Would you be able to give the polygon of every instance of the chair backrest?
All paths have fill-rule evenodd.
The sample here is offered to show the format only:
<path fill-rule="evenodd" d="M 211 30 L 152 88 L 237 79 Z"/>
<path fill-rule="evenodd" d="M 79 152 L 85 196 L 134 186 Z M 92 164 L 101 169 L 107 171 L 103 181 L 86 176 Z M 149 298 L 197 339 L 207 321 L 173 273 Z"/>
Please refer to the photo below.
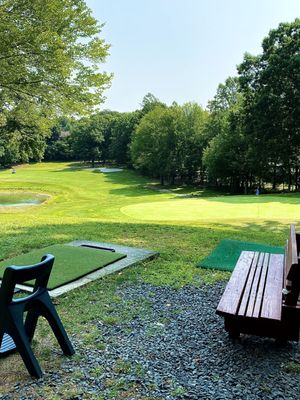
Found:
<path fill-rule="evenodd" d="M 4 272 L 2 283 L 0 290 L 0 302 L 7 304 L 11 302 L 13 297 L 16 284 L 21 284 L 28 281 L 35 280 L 33 292 L 30 297 L 36 292 L 40 289 L 46 289 L 54 261 L 54 256 L 50 254 L 42 256 L 41 262 L 37 263 L 33 265 L 23 266 L 18 266 L 12 265 L 7 267 Z"/>

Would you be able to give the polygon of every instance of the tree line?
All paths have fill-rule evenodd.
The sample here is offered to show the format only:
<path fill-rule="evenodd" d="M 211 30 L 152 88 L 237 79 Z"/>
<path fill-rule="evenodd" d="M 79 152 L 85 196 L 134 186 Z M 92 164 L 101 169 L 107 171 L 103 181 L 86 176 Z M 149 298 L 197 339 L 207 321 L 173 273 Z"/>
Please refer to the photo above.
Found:
<path fill-rule="evenodd" d="M 102 26 L 92 16 L 84 1 L 52 0 L 0 0 L 0 165 L 7 166 L 20 162 L 47 160 L 79 160 L 126 165 L 152 177 L 159 178 L 161 184 L 170 183 L 208 184 L 229 189 L 233 192 L 248 192 L 256 188 L 270 187 L 275 190 L 280 184 L 289 190 L 299 190 L 300 123 L 300 19 L 290 23 L 282 23 L 275 29 L 271 30 L 262 43 L 262 53 L 258 55 L 245 54 L 235 77 L 228 77 L 225 82 L 219 85 L 214 97 L 205 109 L 196 103 L 174 104 L 168 106 L 151 94 L 145 96 L 139 109 L 132 112 L 121 113 L 108 110 L 98 111 L 99 106 L 103 101 L 103 91 L 109 86 L 112 76 L 100 71 L 100 67 L 108 55 L 109 47 L 99 36 Z"/>

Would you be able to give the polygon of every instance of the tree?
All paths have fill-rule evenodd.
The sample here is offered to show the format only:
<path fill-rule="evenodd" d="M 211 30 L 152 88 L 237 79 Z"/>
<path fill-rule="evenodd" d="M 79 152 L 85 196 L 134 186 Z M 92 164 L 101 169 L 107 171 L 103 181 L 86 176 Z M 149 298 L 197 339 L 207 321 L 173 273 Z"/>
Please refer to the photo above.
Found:
<path fill-rule="evenodd" d="M 137 127 L 132 139 L 131 150 L 133 165 L 144 173 L 152 176 L 159 177 L 162 185 L 167 179 L 169 183 L 174 184 L 175 178 L 192 183 L 198 176 L 201 165 L 201 159 L 204 146 L 204 140 L 203 131 L 207 114 L 201 107 L 194 103 L 187 103 L 182 106 L 180 106 L 175 103 L 170 107 L 165 107 L 157 106 L 143 117 L 140 123 Z"/>
<path fill-rule="evenodd" d="M 217 183 L 225 185 L 230 187 L 232 193 L 239 192 L 243 187 L 246 194 L 248 189 L 249 176 L 247 160 L 247 143 L 242 133 L 237 129 L 230 129 L 230 130 L 222 132 L 214 137 L 210 142 L 208 146 L 204 151 L 203 158 L 203 162 L 207 169 L 209 177 L 214 179 Z"/>
<path fill-rule="evenodd" d="M 82 113 L 101 103 L 103 90 L 111 80 L 109 75 L 99 72 L 100 65 L 106 58 L 109 46 L 97 36 L 101 31 L 102 26 L 91 16 L 91 12 L 83 0 L 12 0 L 0 0 L 0 75 L 1 100 L 2 106 L 15 104 L 20 98 L 33 102 L 44 111 L 61 109 L 67 112 Z"/>
<path fill-rule="evenodd" d="M 2 116 L 4 121 L 0 129 L 0 133 L 2 145 L 2 157 L 0 157 L 0 164 L 4 166 L 9 166 L 13 163 L 18 162 L 27 162 L 30 160 L 39 161 L 42 159 L 45 147 L 45 139 L 48 133 L 48 122 L 44 116 L 43 118 L 33 104 L 21 102 L 8 112 L 3 113 Z"/>
<path fill-rule="evenodd" d="M 300 58 L 299 54 L 300 42 L 300 20 L 296 19 L 293 23 L 281 23 L 277 29 L 272 30 L 262 43 L 263 53 L 257 56 L 245 55 L 243 63 L 238 68 L 241 86 L 245 99 L 245 120 L 247 132 L 252 144 L 252 149 L 256 151 L 256 166 L 260 167 L 257 172 L 262 179 L 268 179 L 272 175 L 274 189 L 278 180 L 278 170 L 287 171 L 287 178 L 290 189 L 293 182 L 297 186 L 299 164 L 300 127 L 299 123 L 300 107 Z"/>
<path fill-rule="evenodd" d="M 101 119 L 100 120 L 97 115 L 89 119 L 84 119 L 78 122 L 73 129 L 72 135 L 71 137 L 73 152 L 76 159 L 87 161 L 92 161 L 92 167 L 96 166 L 95 165 L 95 161 L 100 160 L 101 156 L 101 145 L 104 140 L 103 129 L 103 125 Z"/>
<path fill-rule="evenodd" d="M 140 112 L 136 111 L 134 112 L 120 113 L 114 117 L 111 123 L 111 140 L 109 149 L 110 159 L 114 161 L 119 164 L 130 164 L 130 159 L 129 148 L 132 138 L 134 132 L 136 127 L 140 121 L 141 117 Z"/>
<path fill-rule="evenodd" d="M 51 136 L 47 139 L 46 143 L 46 147 L 44 157 L 45 160 L 50 160 L 67 161 L 73 159 L 74 157 L 72 149 L 72 145 L 70 135 L 71 135 L 72 125 L 71 121 L 66 118 L 62 117 L 57 122 L 55 126 L 51 128 Z"/>
<path fill-rule="evenodd" d="M 209 178 L 222 185 L 230 186 L 232 192 L 238 192 L 243 188 L 245 193 L 247 193 L 251 174 L 248 161 L 248 143 L 244 133 L 244 100 L 240 90 L 238 78 L 229 77 L 224 84 L 219 85 L 215 96 L 213 100 L 209 102 L 210 115 L 205 128 L 205 135 L 208 140 L 208 145 L 205 150 L 203 156 L 203 163 L 207 170 Z"/>
<path fill-rule="evenodd" d="M 143 117 L 134 134 L 131 145 L 131 156 L 134 167 L 145 173 L 154 177 L 159 177 L 162 185 L 164 184 L 166 178 L 172 180 L 176 173 L 177 164 L 176 161 L 177 146 L 176 139 L 175 118 L 176 110 L 173 108 L 166 108 L 158 106 Z"/>
<path fill-rule="evenodd" d="M 174 106 L 177 110 L 177 124 L 176 128 L 178 140 L 178 173 L 181 177 L 181 180 L 186 182 L 193 183 L 198 179 L 201 171 L 203 151 L 207 144 L 207 141 L 204 132 L 205 125 L 209 114 L 201 108 L 202 107 L 195 103 L 186 103 L 182 106 Z"/>
<path fill-rule="evenodd" d="M 103 91 L 109 84 L 111 76 L 100 71 L 100 66 L 108 54 L 109 47 L 98 36 L 102 27 L 91 15 L 90 11 L 83 0 L 0 0 L 0 111 L 10 125 L 2 126 L 3 130 L 10 132 L 12 136 L 19 134 L 21 138 L 22 149 L 16 149 L 16 154 L 20 154 L 22 160 L 41 157 L 45 147 L 45 138 L 48 134 L 54 118 L 60 114 L 70 115 L 75 114 L 82 115 L 92 110 L 103 101 Z"/>
<path fill-rule="evenodd" d="M 163 103 L 155 96 L 151 93 L 147 93 L 144 97 L 142 102 L 141 104 L 141 108 L 142 106 L 141 112 L 143 116 L 150 112 L 151 111 L 156 107 L 158 106 L 162 107 L 166 107 L 167 106 Z"/>

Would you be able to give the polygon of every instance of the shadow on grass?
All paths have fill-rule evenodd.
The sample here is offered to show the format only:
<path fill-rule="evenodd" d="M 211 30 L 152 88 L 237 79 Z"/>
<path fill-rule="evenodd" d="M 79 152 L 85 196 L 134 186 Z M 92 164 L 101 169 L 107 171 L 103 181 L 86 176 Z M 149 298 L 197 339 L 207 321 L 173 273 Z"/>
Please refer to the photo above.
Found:
<path fill-rule="evenodd" d="M 113 195 L 130 197 L 134 197 L 154 195 L 159 195 L 163 194 L 156 190 L 153 190 L 147 186 L 154 181 L 153 180 L 138 175 L 134 172 L 129 170 L 124 170 L 121 172 L 107 173 L 103 173 L 105 176 L 105 181 L 111 183 L 111 184 L 124 185 L 124 187 L 118 188 L 114 188 L 110 189 L 110 193 Z"/>
<path fill-rule="evenodd" d="M 37 223 L 34 227 L 23 226 L 22 221 L 12 226 L 6 232 L 4 228 L 0 232 L 0 258 L 2 259 L 28 251 L 35 248 L 41 248 L 48 245 L 67 242 L 80 239 L 106 242 L 157 250 L 166 255 L 169 260 L 176 260 L 186 256 L 194 255 L 197 260 L 222 239 L 228 239 L 250 241 L 273 245 L 284 245 L 290 227 L 286 224 L 270 221 L 259 223 L 244 223 L 240 225 L 234 225 L 223 223 L 211 223 L 206 225 L 192 226 L 169 224 L 130 223 L 126 222 L 119 223 L 97 221 L 67 224 L 49 224 Z"/>
<path fill-rule="evenodd" d="M 65 162 L 66 165 L 67 163 L 67 167 L 61 168 L 62 162 L 58 162 L 52 161 L 49 163 L 53 164 L 57 164 L 58 167 L 61 167 L 57 170 L 52 170 L 50 171 L 54 173 L 65 172 L 82 171 L 91 169 L 95 168 L 95 169 L 99 167 L 92 167 L 92 165 L 91 164 L 79 161 L 69 162 L 70 163 Z M 97 171 L 91 171 L 94 172 L 99 172 Z"/>
<path fill-rule="evenodd" d="M 254 195 L 226 195 L 206 198 L 207 201 L 227 203 L 228 204 L 255 204 L 274 203 L 291 204 L 300 205 L 300 194 L 296 193 L 287 194 L 283 194 L 277 193 L 279 194 L 269 194 L 256 196 Z M 194 198 L 199 198 L 198 196 Z"/>

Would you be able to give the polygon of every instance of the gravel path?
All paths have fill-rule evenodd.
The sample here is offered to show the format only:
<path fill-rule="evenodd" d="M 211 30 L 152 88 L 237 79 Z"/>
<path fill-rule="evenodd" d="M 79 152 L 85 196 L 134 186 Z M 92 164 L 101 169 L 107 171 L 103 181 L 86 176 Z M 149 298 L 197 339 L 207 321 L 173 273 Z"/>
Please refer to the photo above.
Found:
<path fill-rule="evenodd" d="M 215 315 L 215 309 L 224 288 L 224 283 L 198 288 L 190 286 L 177 290 L 167 287 L 157 287 L 143 284 L 135 286 L 129 284 L 119 289 L 120 302 L 112 315 L 124 314 L 124 322 L 120 324 L 105 324 L 99 320 L 94 322 L 95 327 L 99 332 L 99 339 L 90 351 L 84 351 L 81 343 L 75 342 L 77 352 L 82 356 L 79 361 L 73 358 L 64 360 L 61 371 L 46 374 L 41 382 L 33 381 L 25 386 L 15 388 L 15 397 L 8 395 L 0 395 L 0 399 L 34 399 L 39 398 L 32 394 L 37 386 L 55 387 L 57 398 L 82 399 L 158 399 L 167 400 L 180 399 L 235 400 L 276 399 L 295 400 L 300 398 L 300 353 L 298 344 L 290 343 L 283 346 L 276 345 L 273 340 L 244 336 L 238 341 L 234 343 L 229 340 L 223 328 L 223 319 Z M 77 388 L 76 395 L 65 397 L 59 396 L 60 388 L 71 383 Z"/>

